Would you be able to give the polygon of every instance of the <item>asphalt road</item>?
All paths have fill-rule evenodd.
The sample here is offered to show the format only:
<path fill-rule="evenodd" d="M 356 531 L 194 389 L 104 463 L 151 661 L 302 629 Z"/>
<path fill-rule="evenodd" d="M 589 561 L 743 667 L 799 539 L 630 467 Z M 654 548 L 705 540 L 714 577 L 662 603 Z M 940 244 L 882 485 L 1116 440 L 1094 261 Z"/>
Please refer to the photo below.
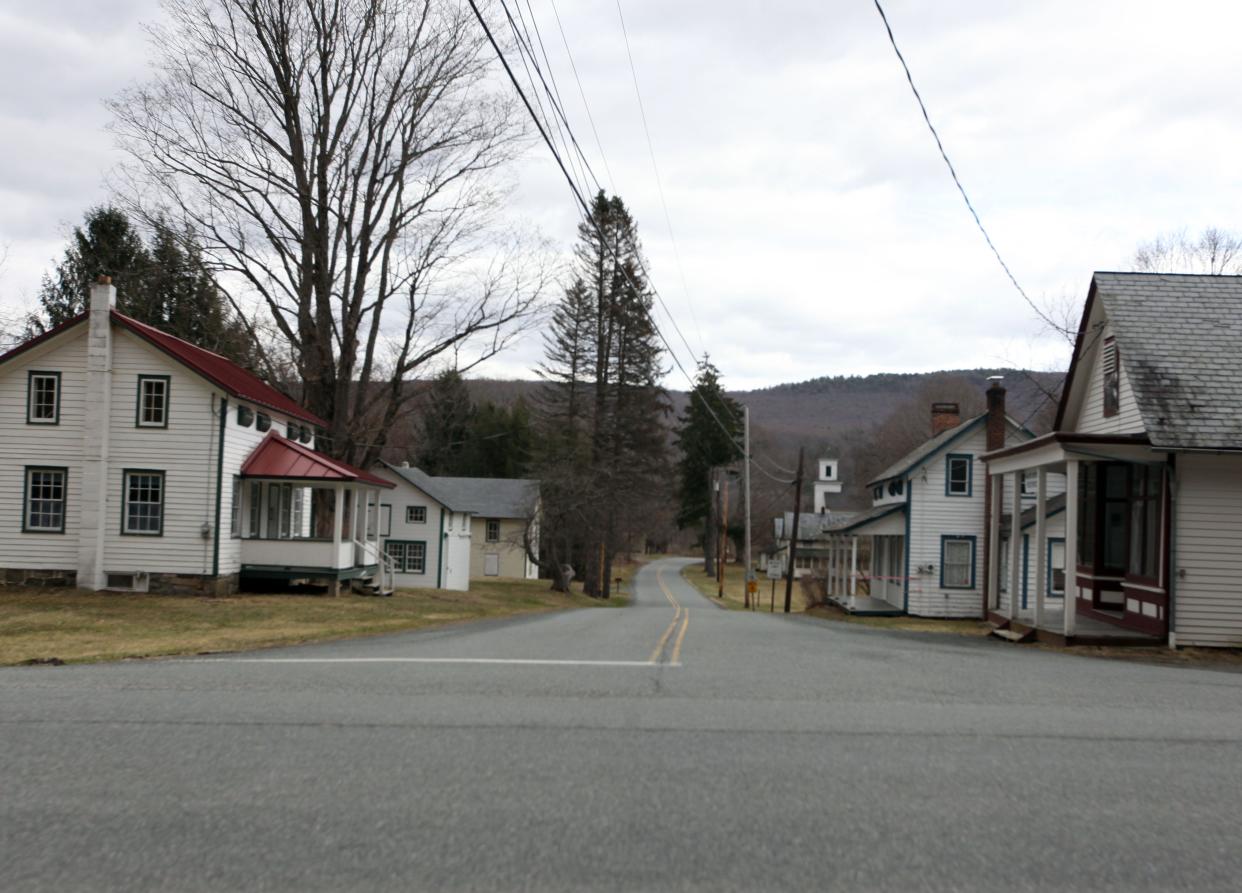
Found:
<path fill-rule="evenodd" d="M 717 609 L 683 582 L 672 559 L 641 571 L 634 605 L 621 611 L 586 611 L 350 642 L 191 660 L 0 670 L 0 888 L 7 890 L 1049 890 L 1235 890 L 1242 886 L 1242 674 L 1069 657 L 976 639 L 894 633 Z"/>

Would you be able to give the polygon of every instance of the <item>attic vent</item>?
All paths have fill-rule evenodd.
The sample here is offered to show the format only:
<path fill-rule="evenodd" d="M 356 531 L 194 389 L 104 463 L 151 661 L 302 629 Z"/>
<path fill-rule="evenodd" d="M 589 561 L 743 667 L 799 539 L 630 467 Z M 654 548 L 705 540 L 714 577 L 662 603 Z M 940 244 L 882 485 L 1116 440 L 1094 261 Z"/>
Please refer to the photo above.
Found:
<path fill-rule="evenodd" d="M 1101 367 L 1103 382 L 1103 413 L 1106 418 L 1118 414 L 1120 401 L 1119 392 L 1119 354 L 1114 338 L 1110 336 L 1105 339 L 1102 348 Z"/>
<path fill-rule="evenodd" d="M 256 419 L 256 429 L 261 432 L 267 432 L 271 427 L 271 418 L 267 415 L 263 413 L 258 413 Z"/>
<path fill-rule="evenodd" d="M 254 422 L 254 411 L 249 407 L 240 404 L 237 409 L 237 422 L 240 427 L 248 427 Z"/>
<path fill-rule="evenodd" d="M 300 430 L 300 434 L 299 441 L 304 444 L 310 444 L 313 439 L 313 432 L 309 427 L 303 426 Z"/>

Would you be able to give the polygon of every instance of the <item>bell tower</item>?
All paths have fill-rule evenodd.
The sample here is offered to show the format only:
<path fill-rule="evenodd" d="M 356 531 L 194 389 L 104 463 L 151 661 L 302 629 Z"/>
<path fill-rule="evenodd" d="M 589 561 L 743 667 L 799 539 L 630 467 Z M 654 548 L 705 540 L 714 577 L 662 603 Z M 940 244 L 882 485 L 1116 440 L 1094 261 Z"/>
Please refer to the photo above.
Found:
<path fill-rule="evenodd" d="M 843 485 L 839 477 L 839 462 L 836 457 L 820 457 L 817 462 L 817 478 L 814 484 L 814 512 L 823 513 L 827 511 L 827 497 L 831 494 L 838 494 L 842 492 Z"/>

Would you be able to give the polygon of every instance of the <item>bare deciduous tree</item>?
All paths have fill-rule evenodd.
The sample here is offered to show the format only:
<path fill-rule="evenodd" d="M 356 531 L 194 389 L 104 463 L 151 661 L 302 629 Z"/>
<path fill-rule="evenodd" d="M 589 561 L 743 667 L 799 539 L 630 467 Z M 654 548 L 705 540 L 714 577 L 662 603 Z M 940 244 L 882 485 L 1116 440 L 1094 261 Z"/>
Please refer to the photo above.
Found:
<path fill-rule="evenodd" d="M 1194 273 L 1216 275 L 1236 274 L 1242 271 L 1242 236 L 1216 227 L 1207 227 L 1199 235 L 1191 237 L 1185 229 L 1168 232 L 1138 246 L 1131 262 L 1134 272 L 1175 273 Z"/>
<path fill-rule="evenodd" d="M 331 423 L 327 433 L 333 453 L 363 464 L 375 459 L 411 392 L 405 381 L 440 356 L 465 351 L 458 368 L 466 368 L 504 348 L 528 316 L 547 276 L 520 238 L 496 239 L 495 216 L 504 195 L 496 173 L 519 149 L 524 131 L 518 109 L 488 85 L 492 54 L 468 8 L 454 0 L 164 0 L 169 25 L 151 29 L 154 79 L 112 101 L 115 134 L 129 157 L 119 186 L 137 210 L 178 215 L 202 235 L 206 255 L 220 272 L 257 298 L 257 305 L 288 347 L 308 407 Z"/>

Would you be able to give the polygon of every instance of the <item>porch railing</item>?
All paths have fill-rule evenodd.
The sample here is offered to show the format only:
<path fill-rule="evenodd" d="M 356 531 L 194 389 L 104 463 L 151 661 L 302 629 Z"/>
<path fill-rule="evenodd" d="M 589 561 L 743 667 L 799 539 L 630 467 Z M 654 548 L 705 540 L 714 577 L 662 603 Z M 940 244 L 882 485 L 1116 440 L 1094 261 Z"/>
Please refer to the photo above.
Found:
<path fill-rule="evenodd" d="M 392 559 L 378 544 L 365 542 L 355 539 L 353 543 L 357 551 L 362 557 L 361 564 L 366 565 L 373 563 L 377 566 L 377 584 L 381 594 L 391 594 L 395 589 L 395 568 Z"/>

